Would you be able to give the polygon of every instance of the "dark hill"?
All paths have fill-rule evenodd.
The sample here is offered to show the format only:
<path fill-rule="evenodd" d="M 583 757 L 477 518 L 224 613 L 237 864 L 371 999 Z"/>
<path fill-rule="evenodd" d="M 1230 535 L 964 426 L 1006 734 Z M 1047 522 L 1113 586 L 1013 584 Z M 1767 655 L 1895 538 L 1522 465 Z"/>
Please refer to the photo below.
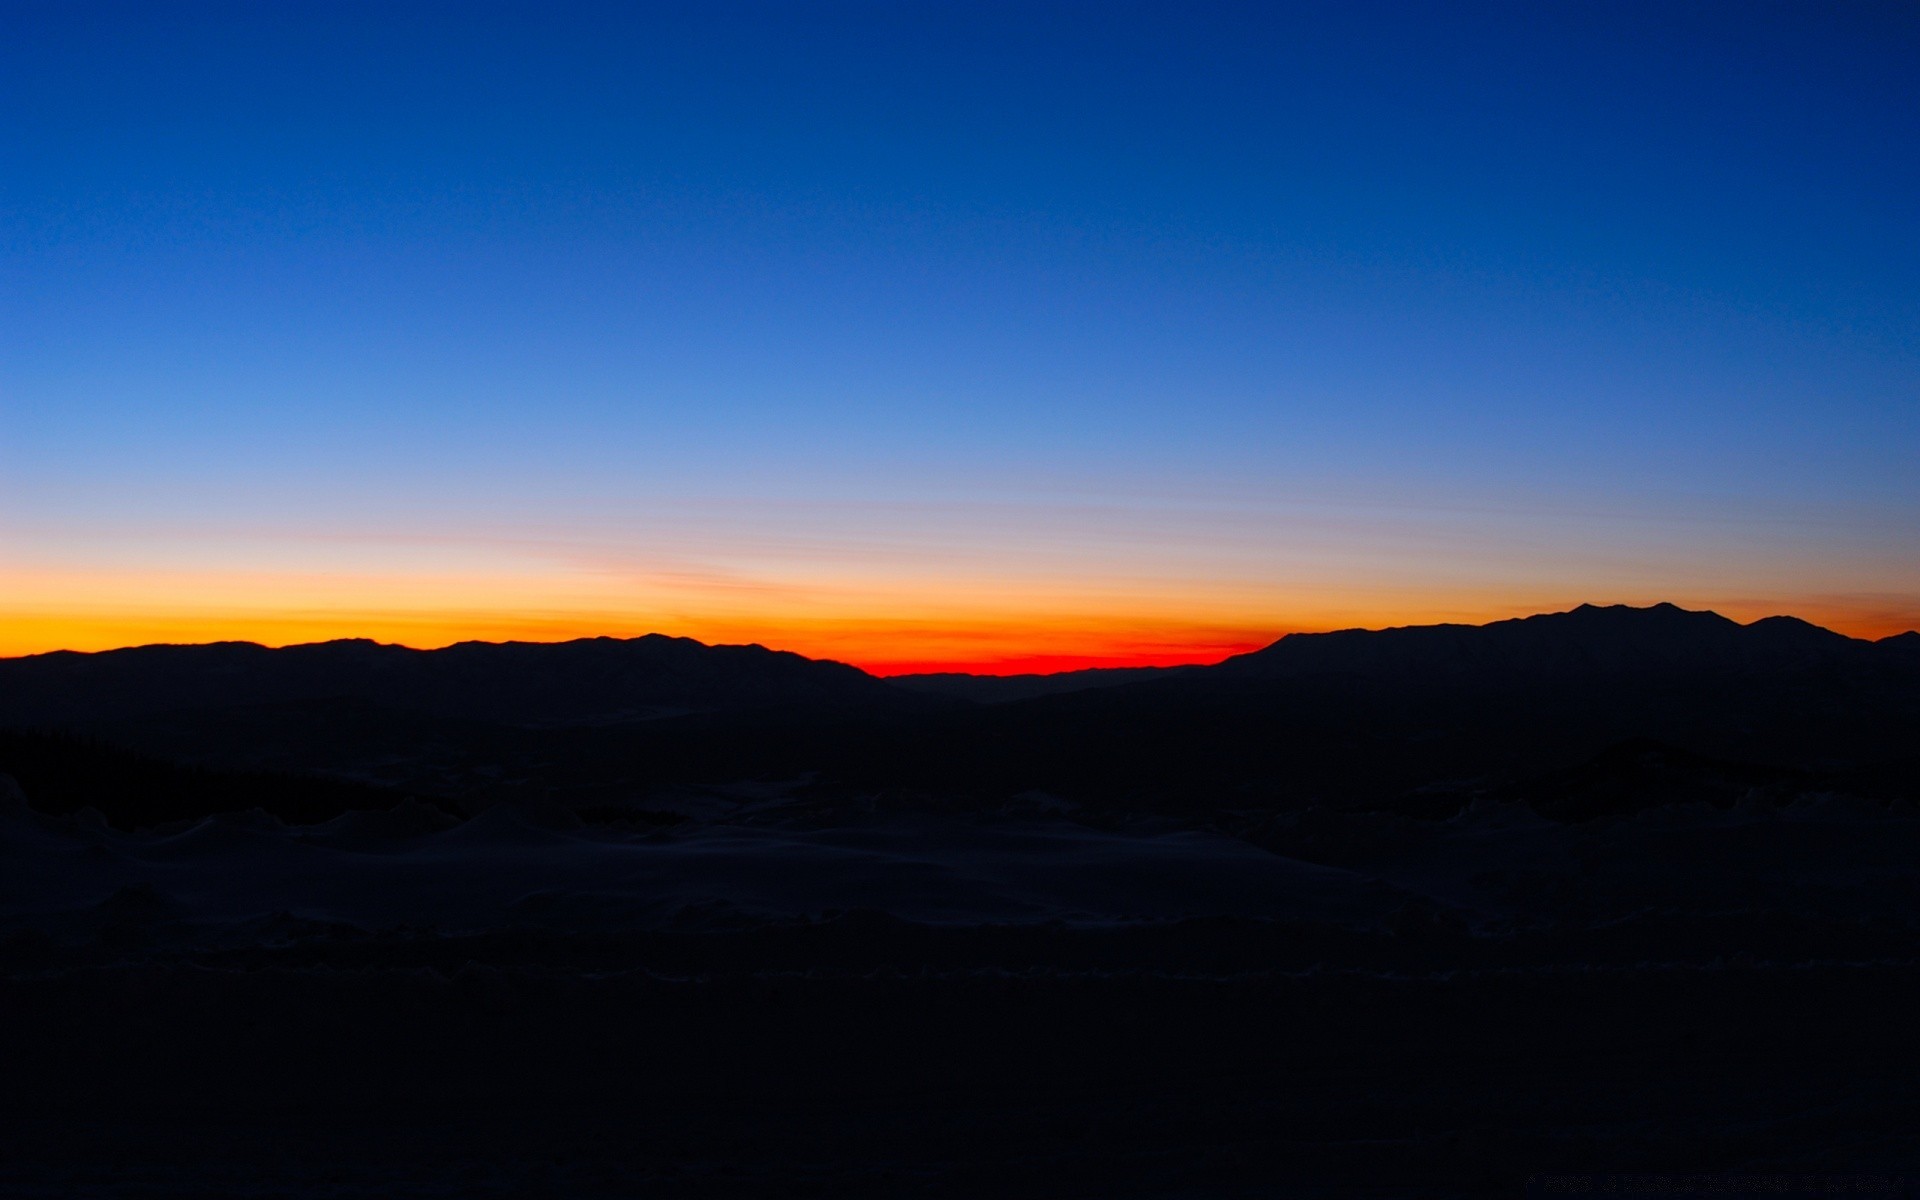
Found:
<path fill-rule="evenodd" d="M 1745 626 L 1715 613 L 1662 604 L 1646 608 L 1583 605 L 1569 612 L 1538 615 L 1479 626 L 1441 625 L 1290 635 L 1265 648 L 1221 663 L 1221 674 L 1272 679 L 1320 676 L 1386 679 L 1400 686 L 1440 682 L 1450 686 L 1495 684 L 1556 678 L 1619 679 L 1723 673 L 1770 673 L 1810 668 L 1864 666 L 1879 660 L 1876 646 L 1791 617 L 1770 617 Z"/>
<path fill-rule="evenodd" d="M 117 724 L 182 712 L 348 700 L 413 714 L 523 726 L 604 725 L 696 712 L 731 711 L 794 705 L 839 706 L 889 702 L 897 694 L 885 684 L 850 666 L 756 646 L 708 646 L 690 639 L 651 635 L 629 640 L 598 638 L 551 644 L 468 642 L 428 652 L 357 639 L 271 649 L 250 643 L 143 647 L 89 654 L 62 652 L 0 661 L 0 726 L 65 727 Z"/>

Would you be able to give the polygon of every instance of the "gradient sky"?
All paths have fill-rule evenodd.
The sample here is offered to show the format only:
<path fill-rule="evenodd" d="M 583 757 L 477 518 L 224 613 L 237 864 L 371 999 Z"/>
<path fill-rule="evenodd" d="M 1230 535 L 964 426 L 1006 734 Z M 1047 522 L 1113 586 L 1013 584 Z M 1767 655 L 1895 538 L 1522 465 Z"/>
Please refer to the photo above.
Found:
<path fill-rule="evenodd" d="M 1676 602 L 1747 618 L 1787 611 L 1870 636 L 1920 625 L 1920 12 L 1913 4 L 899 4 L 102 4 L 5 0 L 0 29 L 0 655 L 145 642 L 369 636 L 411 644 L 657 631 L 780 646 L 887 670 L 954 665 L 996 670 L 1216 658 L 1296 629 L 1496 618 L 1585 602 Z"/>

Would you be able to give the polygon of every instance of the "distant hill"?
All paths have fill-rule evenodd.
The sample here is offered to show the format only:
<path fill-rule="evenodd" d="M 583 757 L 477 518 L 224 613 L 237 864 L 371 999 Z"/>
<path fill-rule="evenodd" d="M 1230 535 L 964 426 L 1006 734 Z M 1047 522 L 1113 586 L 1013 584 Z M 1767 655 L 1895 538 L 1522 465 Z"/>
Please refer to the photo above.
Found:
<path fill-rule="evenodd" d="M 1714 672 L 1765 672 L 1823 667 L 1865 666 L 1882 660 L 1882 645 L 1848 637 L 1792 617 L 1776 616 L 1743 625 L 1716 613 L 1661 604 L 1649 607 L 1583 605 L 1570 611 L 1495 622 L 1480 626 L 1440 625 L 1288 635 L 1264 649 L 1227 660 L 1220 673 L 1243 678 L 1370 677 L 1406 682 L 1485 683 L 1554 677 L 1608 679 Z"/>
<path fill-rule="evenodd" d="M 527 727 L 616 724 L 684 714 L 774 707 L 887 703 L 896 700 L 894 689 L 853 667 L 757 646 L 709 646 L 690 639 L 649 635 L 632 639 L 596 638 L 549 644 L 468 642 L 436 650 L 418 650 L 364 640 L 345 640 L 272 649 L 249 643 L 149 646 L 89 654 L 62 652 L 0 660 L 0 725 L 52 728 L 117 724 L 186 712 L 352 700 L 408 714 Z"/>

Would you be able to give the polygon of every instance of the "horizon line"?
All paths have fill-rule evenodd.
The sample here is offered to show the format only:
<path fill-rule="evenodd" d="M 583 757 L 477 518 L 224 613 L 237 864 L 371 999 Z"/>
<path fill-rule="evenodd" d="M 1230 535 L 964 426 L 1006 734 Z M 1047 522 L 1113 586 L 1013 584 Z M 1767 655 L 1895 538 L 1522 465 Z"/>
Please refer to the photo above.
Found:
<path fill-rule="evenodd" d="M 461 646 L 556 646 L 592 641 L 637 641 L 653 638 L 692 642 L 707 648 L 754 648 L 853 668 L 880 679 L 936 674 L 1000 677 L 1062 674 L 1085 670 L 1165 669 L 1186 666 L 1209 666 L 1271 646 L 1288 637 L 1299 635 L 1448 627 L 1481 628 L 1512 621 L 1568 614 L 1584 609 L 1674 610 L 1685 613 L 1715 616 L 1744 628 L 1772 620 L 1795 620 L 1833 634 L 1869 644 L 1920 633 L 1912 628 L 1876 637 L 1853 635 L 1790 613 L 1777 613 L 1743 622 L 1711 608 L 1690 609 L 1668 600 L 1644 605 L 1582 603 L 1568 608 L 1544 610 L 1517 617 L 1501 617 L 1479 622 L 1443 621 L 1289 630 L 1262 641 L 1220 653 L 1190 654 L 1175 653 L 1115 654 L 1034 653 L 973 659 L 909 658 L 860 662 L 788 649 L 761 641 L 713 641 L 656 630 L 634 635 L 588 634 L 543 640 L 520 638 L 465 638 L 422 646 L 363 635 L 278 642 L 239 638 L 218 638 L 202 641 L 152 641 L 85 649 L 62 647 L 0 657 L 0 662 L 58 655 L 95 655 L 146 649 L 207 647 L 227 645 L 279 650 L 357 642 L 427 654 Z"/>

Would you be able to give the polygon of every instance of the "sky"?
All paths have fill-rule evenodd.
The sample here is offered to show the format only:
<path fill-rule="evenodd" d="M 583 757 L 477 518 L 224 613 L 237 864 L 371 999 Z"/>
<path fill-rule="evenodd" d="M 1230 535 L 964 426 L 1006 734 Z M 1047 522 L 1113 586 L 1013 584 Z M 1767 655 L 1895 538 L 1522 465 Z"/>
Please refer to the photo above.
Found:
<path fill-rule="evenodd" d="M 1786 611 L 1865 637 L 1920 626 L 1920 7 L 1909 4 L 1506 4 L 484 3 L 107 4 L 3 0 L 0 25 L 0 655 L 161 642 L 371 637 L 413 645 L 657 632 L 786 648 L 879 670 L 1016 670 L 1213 660 L 1297 630 L 1494 619 L 1591 603 L 1671 601 L 1748 620 Z"/>

